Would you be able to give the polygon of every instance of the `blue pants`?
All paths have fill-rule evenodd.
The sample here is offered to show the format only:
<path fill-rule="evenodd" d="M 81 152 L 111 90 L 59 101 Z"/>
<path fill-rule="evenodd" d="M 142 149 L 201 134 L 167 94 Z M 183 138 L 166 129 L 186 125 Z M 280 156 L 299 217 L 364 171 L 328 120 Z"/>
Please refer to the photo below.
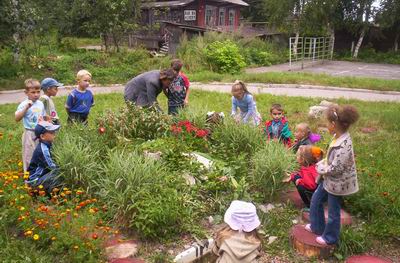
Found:
<path fill-rule="evenodd" d="M 317 190 L 314 193 L 311 200 L 310 213 L 311 228 L 314 233 L 321 236 L 328 244 L 335 244 L 338 242 L 340 233 L 340 227 L 341 219 L 340 221 L 341 199 L 343 199 L 339 196 L 336 196 L 329 193 L 323 188 L 323 183 L 321 182 L 318 186 Z M 328 222 L 325 222 L 324 207 L 324 203 L 328 200 Z"/>
<path fill-rule="evenodd" d="M 38 187 L 39 185 L 43 185 L 43 187 L 46 192 L 46 193 L 50 194 L 55 187 L 59 187 L 61 184 L 61 179 L 58 173 L 58 170 L 54 170 L 50 172 L 32 180 L 32 179 L 25 181 L 29 186 L 34 187 Z"/>

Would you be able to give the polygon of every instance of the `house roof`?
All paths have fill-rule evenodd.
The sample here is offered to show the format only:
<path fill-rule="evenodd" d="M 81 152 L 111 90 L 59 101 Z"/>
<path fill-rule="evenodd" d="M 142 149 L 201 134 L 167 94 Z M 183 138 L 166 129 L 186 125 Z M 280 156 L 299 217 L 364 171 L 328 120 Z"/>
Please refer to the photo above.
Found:
<path fill-rule="evenodd" d="M 148 8 L 154 8 L 171 7 L 175 7 L 184 6 L 191 3 L 195 1 L 196 0 L 177 0 L 173 1 L 161 1 L 147 2 L 142 3 L 141 8 L 147 9 Z M 243 6 L 247 6 L 249 5 L 245 2 L 241 0 L 215 0 L 213 1 L 220 2 L 224 2 L 239 5 Z"/>

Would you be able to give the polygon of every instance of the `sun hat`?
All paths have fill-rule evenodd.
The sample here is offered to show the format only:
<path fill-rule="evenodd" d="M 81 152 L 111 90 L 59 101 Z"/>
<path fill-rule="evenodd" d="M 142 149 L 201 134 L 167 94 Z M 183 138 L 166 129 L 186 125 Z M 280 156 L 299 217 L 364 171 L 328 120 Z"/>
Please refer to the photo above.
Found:
<path fill-rule="evenodd" d="M 60 127 L 60 125 L 55 125 L 49 122 L 45 121 L 40 121 L 36 126 L 34 131 L 36 138 L 40 138 L 40 135 L 44 134 L 46 132 L 52 132 L 57 131 Z"/>
<path fill-rule="evenodd" d="M 234 200 L 229 207 L 226 212 L 224 216 L 224 222 L 228 224 L 233 230 L 237 230 L 246 232 L 250 232 L 257 228 L 261 224 L 256 211 L 256 207 L 251 203 L 238 200 Z"/>
<path fill-rule="evenodd" d="M 63 86 L 63 84 L 58 82 L 58 81 L 52 78 L 46 78 L 42 80 L 41 84 L 41 88 L 44 90 L 46 90 L 52 87 L 59 87 Z"/>

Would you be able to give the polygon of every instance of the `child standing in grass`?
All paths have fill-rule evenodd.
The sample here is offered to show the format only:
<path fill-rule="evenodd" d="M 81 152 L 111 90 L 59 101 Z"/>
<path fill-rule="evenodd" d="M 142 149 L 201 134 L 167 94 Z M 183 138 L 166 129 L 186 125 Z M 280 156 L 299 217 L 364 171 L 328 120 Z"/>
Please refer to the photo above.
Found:
<path fill-rule="evenodd" d="M 285 118 L 284 114 L 284 110 L 281 104 L 273 104 L 270 109 L 270 115 L 271 113 L 272 120 L 268 121 L 266 121 L 265 126 L 265 132 L 268 137 L 268 139 L 278 140 L 283 143 L 287 146 L 290 147 L 291 143 L 291 138 L 292 134 L 289 128 L 287 119 Z"/>
<path fill-rule="evenodd" d="M 40 97 L 40 101 L 42 101 L 43 102 L 46 113 L 46 115 L 50 116 L 53 124 L 59 124 L 59 118 L 55 108 L 55 105 L 51 97 L 56 96 L 58 91 L 59 86 L 60 87 L 64 85 L 52 78 L 44 78 L 41 83 L 41 87 L 44 93 L 45 94 Z"/>
<path fill-rule="evenodd" d="M 177 115 L 178 111 L 188 105 L 189 101 L 189 86 L 190 84 L 188 79 L 185 74 L 181 70 L 184 64 L 178 59 L 176 59 L 171 62 L 171 67 L 176 74 L 175 78 L 166 90 L 166 94 L 168 98 L 168 114 L 173 115 Z"/>
<path fill-rule="evenodd" d="M 257 258 L 260 256 L 261 244 L 261 238 L 258 236 L 257 229 L 260 225 L 260 221 L 257 215 L 255 206 L 251 203 L 235 200 L 231 204 L 224 216 L 224 221 L 227 225 L 217 232 L 215 244 L 212 251 L 218 256 L 217 263 L 244 263 L 257 262 Z"/>
<path fill-rule="evenodd" d="M 336 244 L 339 240 L 340 228 L 340 218 L 341 202 L 342 196 L 346 196 L 355 193 L 359 190 L 352 140 L 348 131 L 351 125 L 355 123 L 359 118 L 359 114 L 357 110 L 354 106 L 348 105 L 341 106 L 333 105 L 328 108 L 326 115 L 328 123 L 328 130 L 333 135 L 333 139 L 329 147 L 326 158 L 317 163 L 316 168 L 321 180 L 311 200 L 310 215 L 311 224 L 306 224 L 306 230 L 319 235 L 316 240 L 319 244 L 326 245 Z M 324 208 L 324 202 L 328 201 L 328 221 L 325 223 Z"/>
<path fill-rule="evenodd" d="M 91 109 L 94 105 L 94 98 L 92 92 L 89 90 L 87 90 L 90 84 L 92 76 L 90 72 L 86 70 L 80 70 L 77 74 L 77 87 L 68 95 L 67 100 L 65 105 L 68 115 L 68 122 L 70 123 L 75 122 L 79 122 L 87 125 L 87 120 Z"/>
<path fill-rule="evenodd" d="M 284 181 L 289 183 L 290 181 L 294 183 L 300 196 L 306 207 L 305 211 L 309 210 L 311 200 L 312 196 L 315 191 L 317 187 L 316 180 L 318 174 L 316 170 L 315 164 L 322 159 L 323 155 L 322 150 L 318 147 L 313 146 L 309 145 L 301 145 L 296 153 L 297 161 L 300 166 L 299 170 L 293 173 Z"/>
<path fill-rule="evenodd" d="M 55 125 L 51 123 L 46 121 L 42 121 L 37 124 L 34 131 L 36 138 L 39 142 L 33 153 L 33 154 L 28 170 L 30 175 L 26 182 L 29 186 L 33 187 L 37 187 L 40 185 L 42 185 L 47 194 L 50 194 L 53 188 L 54 188 L 60 185 L 59 178 L 57 172 L 57 167 L 54 162 L 51 155 L 51 147 L 53 142 L 55 138 L 55 133 L 60 127 L 59 125 Z"/>
<path fill-rule="evenodd" d="M 24 131 L 22 137 L 22 157 L 23 167 L 24 171 L 27 171 L 32 155 L 37 143 L 34 139 L 35 137 L 34 130 L 39 120 L 43 119 L 46 115 L 43 103 L 39 100 L 40 94 L 40 84 L 38 80 L 32 79 L 26 79 L 25 82 L 25 94 L 27 95 L 27 99 L 20 103 L 15 114 L 15 120 L 18 122 L 23 120 Z"/>
<path fill-rule="evenodd" d="M 236 122 L 241 123 L 249 123 L 258 126 L 260 123 L 261 117 L 257 110 L 256 103 L 252 95 L 248 90 L 245 84 L 241 81 L 237 80 L 233 85 L 231 90 L 232 96 L 232 108 L 231 115 L 235 120 Z M 239 107 L 240 112 L 236 111 Z"/>

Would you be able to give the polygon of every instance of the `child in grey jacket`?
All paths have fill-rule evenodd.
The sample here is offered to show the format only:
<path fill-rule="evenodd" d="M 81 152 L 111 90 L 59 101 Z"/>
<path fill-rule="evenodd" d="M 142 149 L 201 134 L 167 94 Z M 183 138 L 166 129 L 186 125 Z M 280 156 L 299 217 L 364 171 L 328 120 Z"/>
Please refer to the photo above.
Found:
<path fill-rule="evenodd" d="M 359 191 L 352 140 L 347 129 L 358 120 L 359 116 L 357 109 L 350 105 L 339 106 L 333 105 L 328 108 L 326 114 L 328 125 L 328 130 L 334 137 L 327 152 L 326 158 L 317 163 L 316 167 L 318 174 L 317 181 L 319 181 L 319 185 L 312 197 L 310 211 L 310 218 L 311 224 L 306 225 L 307 230 L 320 236 L 315 239 L 319 244 L 326 245 L 335 244 L 338 242 L 340 231 L 340 220 L 341 200 L 342 196 L 347 196 Z M 325 221 L 323 204 L 328 200 L 328 222 Z"/>

